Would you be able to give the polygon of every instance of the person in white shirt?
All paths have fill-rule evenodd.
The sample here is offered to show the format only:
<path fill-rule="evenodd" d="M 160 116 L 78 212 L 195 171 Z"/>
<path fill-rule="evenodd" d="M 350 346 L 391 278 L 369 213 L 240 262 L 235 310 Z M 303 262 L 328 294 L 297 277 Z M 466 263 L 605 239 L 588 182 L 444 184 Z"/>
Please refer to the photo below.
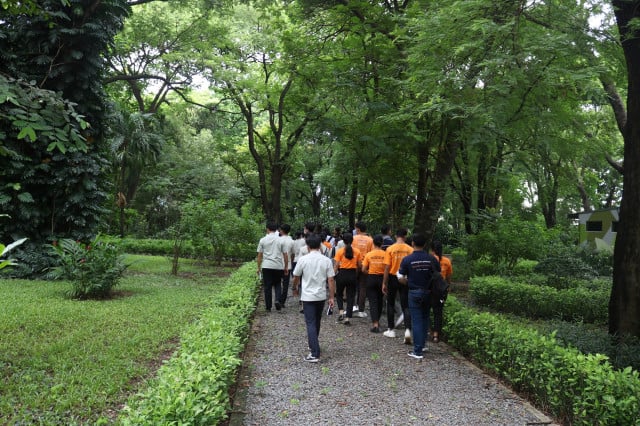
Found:
<path fill-rule="evenodd" d="M 291 228 L 289 224 L 284 224 L 279 227 L 280 233 L 280 237 L 282 245 L 282 250 L 288 255 L 288 273 L 284 274 L 283 273 L 280 303 L 281 307 L 285 307 L 285 305 L 288 295 L 290 279 L 290 275 L 292 271 L 292 264 L 295 254 L 294 241 L 289 234 Z"/>
<path fill-rule="evenodd" d="M 274 222 L 267 222 L 267 235 L 260 239 L 257 250 L 257 261 L 258 269 L 257 273 L 262 276 L 266 309 L 267 311 L 271 311 L 273 299 L 272 291 L 275 291 L 275 304 L 276 310 L 281 310 L 281 285 L 283 274 L 288 274 L 288 255 L 282 248 L 282 242 L 277 233 L 278 225 Z"/>
<path fill-rule="evenodd" d="M 325 302 L 328 302 L 329 309 L 333 310 L 334 302 L 335 287 L 333 261 L 320 252 L 321 239 L 318 235 L 312 234 L 305 239 L 310 252 L 299 259 L 293 272 L 294 279 L 293 286 L 294 295 L 300 294 L 300 300 L 302 301 L 307 333 L 308 343 L 311 352 L 305 357 L 303 361 L 316 363 L 320 360 L 320 353 L 319 336 L 321 320 L 325 307 Z M 327 294 L 327 283 L 329 288 Z"/>

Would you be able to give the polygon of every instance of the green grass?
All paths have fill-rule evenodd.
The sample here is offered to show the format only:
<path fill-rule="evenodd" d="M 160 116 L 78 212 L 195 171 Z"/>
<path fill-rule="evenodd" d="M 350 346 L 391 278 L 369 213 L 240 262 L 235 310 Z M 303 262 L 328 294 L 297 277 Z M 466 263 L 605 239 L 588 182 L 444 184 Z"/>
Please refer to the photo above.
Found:
<path fill-rule="evenodd" d="M 75 301 L 64 296 L 71 284 L 64 282 L 13 280 L 0 280 L 0 386 L 0 424 L 91 424 L 113 418 L 129 395 L 141 387 L 165 358 L 177 348 L 178 338 L 187 325 L 194 321 L 207 303 L 216 293 L 233 267 L 200 266 L 189 261 L 181 262 L 180 274 L 176 277 L 170 275 L 171 265 L 169 258 L 148 256 L 130 256 L 134 262 L 115 290 L 115 298 L 103 301 Z"/>

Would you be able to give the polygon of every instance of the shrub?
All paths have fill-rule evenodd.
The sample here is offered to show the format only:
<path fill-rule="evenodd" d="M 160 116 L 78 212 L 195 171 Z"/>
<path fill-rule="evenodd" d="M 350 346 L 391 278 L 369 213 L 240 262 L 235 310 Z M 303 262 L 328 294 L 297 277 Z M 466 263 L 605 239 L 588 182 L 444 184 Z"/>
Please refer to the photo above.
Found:
<path fill-rule="evenodd" d="M 571 346 L 576 348 L 586 354 L 595 354 L 599 353 L 607 355 L 612 365 L 617 369 L 622 370 L 629 366 L 635 370 L 640 371 L 640 339 L 629 337 L 622 342 L 615 336 L 610 336 L 604 327 L 599 327 L 581 322 L 569 322 L 557 320 L 552 320 L 539 324 L 538 328 L 545 334 L 555 333 L 557 340 L 565 346 Z"/>
<path fill-rule="evenodd" d="M 211 306 L 203 313 L 202 318 L 187 331 L 181 340 L 181 348 L 178 353 L 162 366 L 149 389 L 130 399 L 120 419 L 122 425 L 152 425 L 165 424 L 216 425 L 226 419 L 230 406 L 229 389 L 235 378 L 237 369 L 241 362 L 240 356 L 247 338 L 251 315 L 255 308 L 259 285 L 255 275 L 255 263 L 248 263 L 235 272 L 227 281 L 225 288 L 213 301 Z"/>
<path fill-rule="evenodd" d="M 52 266 L 56 265 L 56 257 L 50 248 L 50 244 L 37 243 L 32 240 L 28 240 L 13 251 L 12 256 L 17 264 L 13 267 L 2 270 L 2 276 L 14 278 L 42 278 Z"/>
<path fill-rule="evenodd" d="M 103 298 L 109 296 L 113 287 L 117 285 L 127 266 L 124 262 L 124 257 L 115 244 L 103 242 L 98 235 L 93 241 L 87 244 L 69 239 L 63 239 L 53 244 L 53 249 L 59 260 L 59 264 L 51 270 L 47 277 L 55 279 L 63 279 L 71 281 L 72 288 L 68 295 L 74 298 L 84 299 L 93 298 Z"/>
<path fill-rule="evenodd" d="M 554 336 L 544 336 L 532 329 L 513 324 L 500 316 L 487 313 L 479 313 L 465 307 L 452 296 L 447 305 L 447 319 L 444 330 L 449 337 L 449 342 L 464 354 L 471 357 L 479 364 L 507 380 L 515 389 L 529 395 L 535 405 L 551 413 L 565 424 L 582 425 L 637 425 L 640 421 L 640 378 L 638 372 L 629 368 L 619 371 L 613 369 L 606 356 L 598 354 L 586 355 L 573 348 L 566 348 L 558 345 Z"/>
<path fill-rule="evenodd" d="M 577 254 L 583 262 L 591 268 L 598 275 L 608 277 L 612 276 L 613 272 L 613 250 L 603 250 L 597 251 L 587 246 L 578 248 Z"/>
<path fill-rule="evenodd" d="M 536 260 L 544 251 L 545 245 L 549 238 L 548 232 L 540 224 L 515 218 L 499 218 L 487 224 L 484 229 L 477 234 L 469 237 L 467 241 L 469 253 L 474 260 L 488 257 L 495 265 L 505 264 L 508 269 L 512 269 L 520 259 Z"/>
<path fill-rule="evenodd" d="M 173 241 L 166 239 L 146 239 L 110 237 L 104 237 L 104 241 L 107 241 L 119 245 L 123 252 L 131 254 L 158 255 L 171 255 L 173 248 Z M 188 256 L 191 251 L 189 243 L 185 245 L 187 246 L 184 250 L 185 254 Z"/>
<path fill-rule="evenodd" d="M 467 254 L 466 250 L 460 248 L 452 249 L 451 255 L 451 259 L 454 272 L 454 280 L 459 281 L 466 281 L 473 275 L 472 270 L 472 265 L 469 260 Z"/>
<path fill-rule="evenodd" d="M 7 246 L 0 244 L 0 269 L 4 269 L 5 267 L 12 266 L 16 266 L 15 260 L 10 258 L 4 258 L 12 250 L 26 241 L 26 238 L 23 238 L 12 243 Z"/>
<path fill-rule="evenodd" d="M 194 248 L 194 256 L 201 258 L 213 258 L 220 262 L 224 259 L 236 259 L 247 260 L 255 257 L 255 247 L 261 235 L 262 227 L 251 219 L 237 214 L 234 210 L 226 209 L 222 203 L 214 200 L 193 200 L 184 203 L 181 207 L 182 216 L 175 235 L 181 239 L 190 241 Z"/>
<path fill-rule="evenodd" d="M 592 279 L 598 276 L 597 272 L 574 254 L 568 253 L 559 255 L 546 257 L 540 261 L 534 269 L 535 272 L 548 276 L 550 285 L 555 285 L 552 283 L 559 283 L 570 282 L 570 279 Z"/>
<path fill-rule="evenodd" d="M 580 287 L 564 290 L 560 290 L 547 286 L 536 286 L 514 282 L 502 277 L 488 276 L 490 277 L 474 277 L 471 282 L 470 293 L 472 301 L 480 306 L 485 306 L 501 312 L 507 312 L 531 318 L 578 320 L 590 323 L 606 323 L 608 316 L 608 304 L 610 289 L 604 288 L 597 290 Z"/>

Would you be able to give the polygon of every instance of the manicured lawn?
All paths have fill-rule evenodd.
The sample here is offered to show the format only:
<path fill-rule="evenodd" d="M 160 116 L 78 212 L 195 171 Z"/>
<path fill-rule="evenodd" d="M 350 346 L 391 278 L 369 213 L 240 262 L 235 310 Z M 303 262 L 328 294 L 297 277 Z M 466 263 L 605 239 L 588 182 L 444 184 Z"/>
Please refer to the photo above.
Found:
<path fill-rule="evenodd" d="M 75 301 L 64 296 L 70 283 L 0 279 L 0 424 L 83 424 L 110 423 L 129 394 L 144 386 L 143 381 L 152 375 L 161 362 L 176 349 L 181 331 L 193 321 L 221 287 L 225 277 L 235 268 L 197 265 L 183 261 L 178 278 L 170 275 L 171 265 L 168 258 L 147 256 L 130 256 L 136 260 L 116 289 L 114 298 L 103 301 Z"/>

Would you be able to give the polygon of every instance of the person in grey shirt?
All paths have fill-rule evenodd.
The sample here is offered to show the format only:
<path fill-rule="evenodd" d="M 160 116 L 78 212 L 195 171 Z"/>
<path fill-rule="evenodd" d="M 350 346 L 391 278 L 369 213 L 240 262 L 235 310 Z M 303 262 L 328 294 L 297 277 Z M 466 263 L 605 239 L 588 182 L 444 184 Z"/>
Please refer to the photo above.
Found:
<path fill-rule="evenodd" d="M 290 275 L 292 271 L 292 263 L 295 257 L 294 241 L 289 234 L 291 228 L 289 224 L 284 224 L 279 227 L 280 233 L 280 237 L 282 245 L 282 250 L 287 254 L 288 260 L 288 266 L 287 264 L 288 273 L 283 274 L 280 303 L 281 307 L 285 307 L 285 305 L 288 295 L 290 279 Z"/>
<path fill-rule="evenodd" d="M 257 250 L 257 258 L 258 272 L 262 277 L 266 309 L 267 311 L 271 311 L 273 299 L 272 291 L 275 291 L 275 304 L 276 310 L 281 310 L 281 283 L 284 274 L 288 274 L 288 256 L 282 247 L 282 241 L 276 231 L 278 228 L 277 223 L 269 221 L 266 227 L 267 231 L 267 235 L 260 239 Z"/>

